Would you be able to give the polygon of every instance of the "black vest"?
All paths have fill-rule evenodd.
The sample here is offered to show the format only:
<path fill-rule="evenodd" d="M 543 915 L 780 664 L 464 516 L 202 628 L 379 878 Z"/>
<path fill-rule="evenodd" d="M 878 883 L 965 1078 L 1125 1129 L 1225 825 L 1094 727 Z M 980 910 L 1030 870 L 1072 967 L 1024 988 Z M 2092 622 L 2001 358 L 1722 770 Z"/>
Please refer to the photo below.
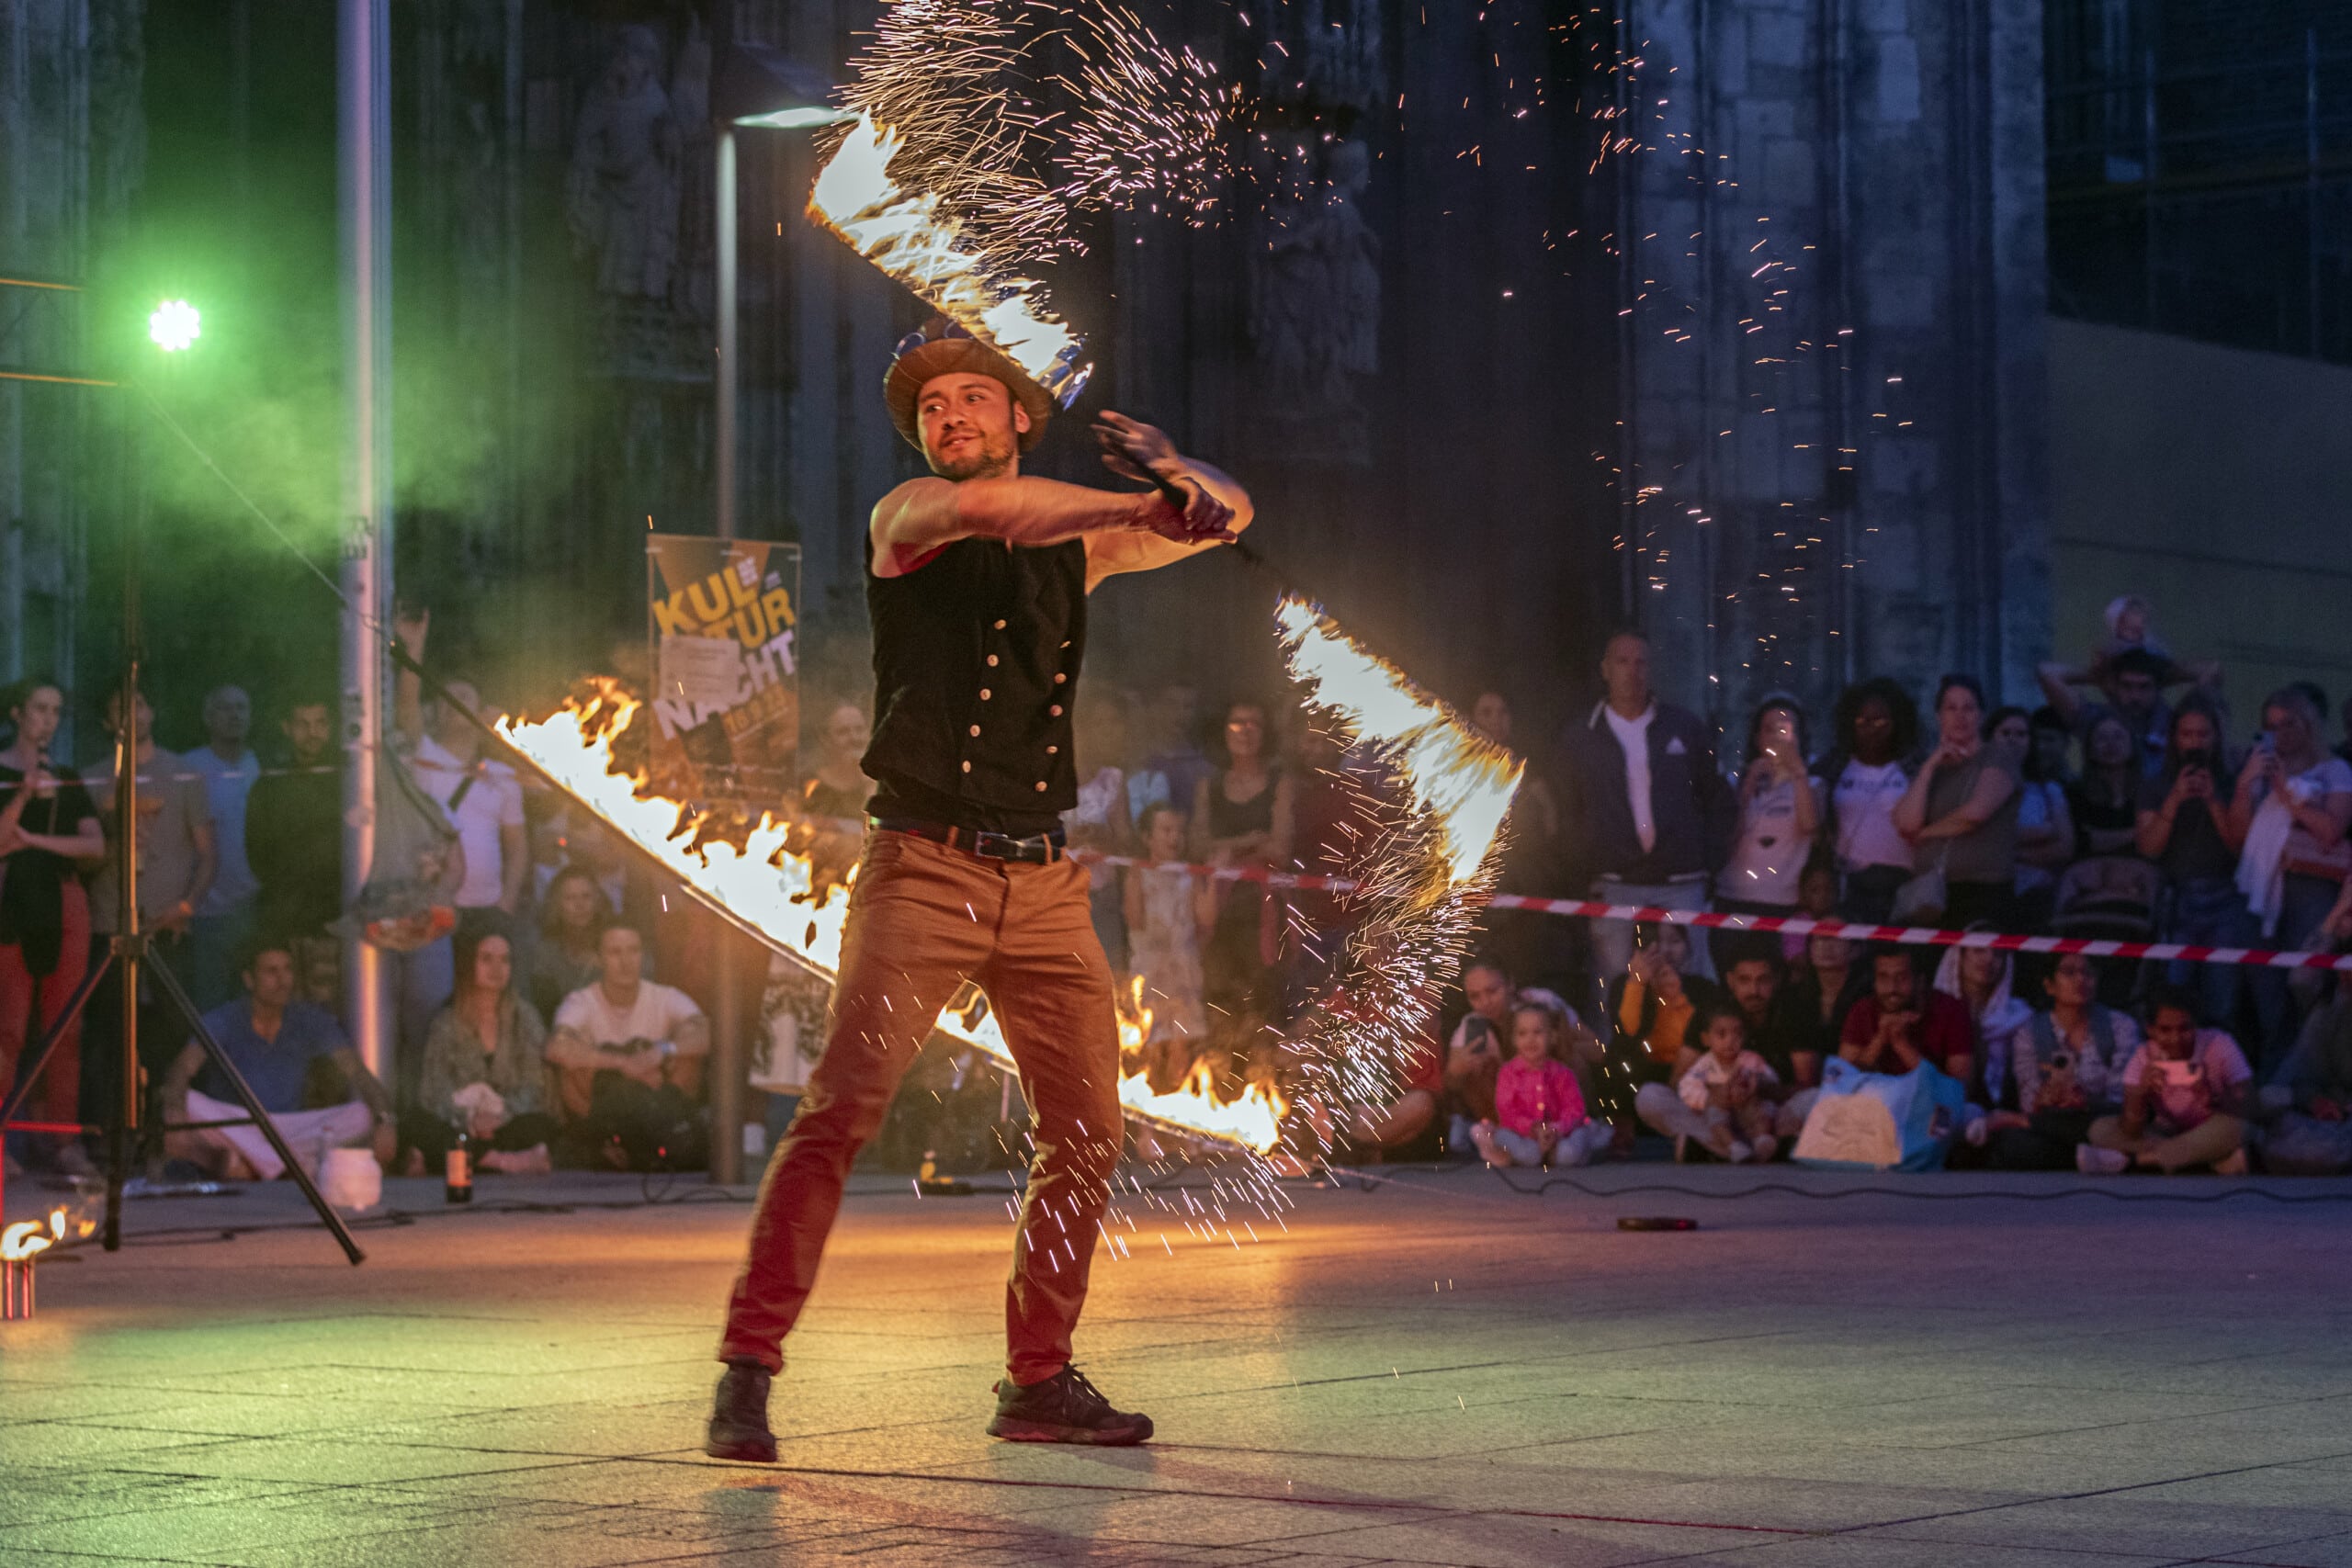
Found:
<path fill-rule="evenodd" d="M 889 580 L 874 575 L 868 545 L 866 587 L 874 646 L 876 728 L 861 766 L 881 786 L 873 809 L 1023 836 L 1043 830 L 1077 802 L 1071 718 L 1085 642 L 1087 564 L 1082 539 L 1045 547 L 1013 547 L 995 539 L 967 538 L 950 543 L 915 571 Z"/>

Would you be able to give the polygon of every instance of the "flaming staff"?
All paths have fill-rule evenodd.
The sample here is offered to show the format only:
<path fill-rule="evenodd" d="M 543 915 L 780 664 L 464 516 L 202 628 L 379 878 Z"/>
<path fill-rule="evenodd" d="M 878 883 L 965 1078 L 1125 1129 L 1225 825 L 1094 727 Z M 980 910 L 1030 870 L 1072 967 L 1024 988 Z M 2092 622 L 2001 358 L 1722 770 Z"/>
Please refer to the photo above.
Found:
<path fill-rule="evenodd" d="M 1480 906 L 1496 875 L 1507 814 L 1523 773 L 1523 763 L 1472 729 L 1450 707 L 1421 691 L 1402 671 L 1366 649 L 1313 604 L 1291 592 L 1276 610 L 1290 669 L 1308 698 L 1387 767 L 1403 796 L 1403 814 L 1353 858 L 1363 919 L 1349 940 L 1340 983 L 1318 1001 L 1290 1043 L 1305 1063 L 1310 1099 L 1356 1107 L 1383 1103 L 1396 1093 L 1396 1066 L 1434 1010 L 1441 985 L 1469 948 Z"/>
<path fill-rule="evenodd" d="M 847 885 L 823 886 L 811 857 L 790 847 L 793 823 L 766 815 L 740 847 L 724 838 L 703 838 L 704 815 L 687 803 L 647 793 L 644 773 L 615 772 L 615 741 L 639 713 L 639 704 L 605 682 L 584 700 L 574 700 L 544 720 L 498 719 L 496 732 L 564 793 L 660 862 L 697 897 L 767 946 L 829 983 L 836 974 L 848 908 Z M 1177 1091 L 1158 1092 L 1140 1070 L 1124 1076 L 1118 1089 L 1124 1110 L 1174 1133 L 1213 1139 L 1261 1153 L 1274 1147 L 1285 1105 L 1279 1092 L 1256 1085 L 1230 1102 L 1217 1100 L 1205 1067 Z M 942 1011 L 937 1027 L 1010 1069 L 1014 1064 L 1000 1027 L 982 998 Z M 1121 1017 L 1123 1046 L 1139 1048 L 1150 1025 L 1148 1013 Z"/>

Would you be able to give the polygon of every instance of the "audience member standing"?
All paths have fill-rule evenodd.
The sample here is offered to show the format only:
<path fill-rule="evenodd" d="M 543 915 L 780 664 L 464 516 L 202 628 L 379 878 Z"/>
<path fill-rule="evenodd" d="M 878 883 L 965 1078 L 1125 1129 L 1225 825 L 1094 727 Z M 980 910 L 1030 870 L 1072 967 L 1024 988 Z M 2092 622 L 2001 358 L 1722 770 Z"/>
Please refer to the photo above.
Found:
<path fill-rule="evenodd" d="M 2141 646 L 2120 646 L 2111 657 L 2103 657 L 2093 671 L 2074 671 L 2052 662 L 2040 667 L 2039 681 L 2052 709 L 2086 740 L 2090 728 L 2100 716 L 2111 713 L 2121 721 L 2132 739 L 2136 762 L 2143 774 L 2153 774 L 2160 768 L 2171 716 L 2161 694 L 2164 681 L 2175 671 L 2170 660 Z M 2095 682 L 2109 700 L 2105 704 L 2080 700 L 2074 687 Z"/>
<path fill-rule="evenodd" d="M 466 713 L 481 713 L 481 694 L 470 682 L 457 679 L 444 682 L 447 696 L 424 702 L 420 678 L 404 669 L 396 682 L 396 718 L 416 782 L 424 793 L 442 807 L 458 833 L 466 869 L 455 898 L 460 926 L 482 922 L 492 911 L 510 918 L 518 908 L 530 864 L 521 786 L 512 768 L 483 755 L 484 735 Z M 403 1038 L 418 1050 L 431 1017 L 454 991 L 451 939 L 445 937 L 410 954 L 402 966 L 401 1006 Z M 430 612 L 400 617 L 397 630 L 412 659 L 423 662 L 429 630 Z"/>
<path fill-rule="evenodd" d="M 2017 863 L 2013 883 L 2019 928 L 2030 931 L 2044 928 L 2052 912 L 2057 874 L 2075 857 L 2075 825 L 2067 801 L 2066 758 L 2072 737 L 2048 709 L 2030 718 L 2020 707 L 1996 708 L 1989 723 L 1991 740 L 2023 759 L 2019 789 Z"/>
<path fill-rule="evenodd" d="M 1154 802 L 1144 809 L 1141 853 L 1150 864 L 1128 868 L 1124 882 L 1125 921 L 1130 939 L 1132 974 L 1141 981 L 1140 1002 L 1152 1015 L 1144 1055 L 1153 1085 L 1165 1093 L 1182 1085 L 1208 1033 L 1203 1001 L 1202 939 L 1216 922 L 1216 906 L 1212 887 L 1182 863 L 1186 852 L 1184 813 L 1166 802 Z"/>
<path fill-rule="evenodd" d="M 2139 798 L 2143 782 L 2136 739 L 2121 717 L 2110 711 L 2095 716 L 2086 728 L 2084 743 L 2085 765 L 2081 776 L 2069 793 L 2069 810 L 2076 831 L 2075 849 L 2078 857 L 2133 852 L 2136 841 Z"/>
<path fill-rule="evenodd" d="M 1216 771 L 1199 741 L 1199 689 L 1186 681 L 1165 682 L 1154 693 L 1148 708 L 1151 749 L 1129 776 L 1129 807 L 1131 818 L 1140 821 L 1145 807 L 1155 801 L 1165 801 L 1184 811 L 1195 799 L 1199 784 Z"/>
<path fill-rule="evenodd" d="M 210 1009 L 232 998 L 240 992 L 234 971 L 240 951 L 252 933 L 258 883 L 249 861 L 246 829 L 249 796 L 260 773 L 259 761 L 248 744 L 252 723 L 252 701 L 243 690 L 232 684 L 217 687 L 204 698 L 202 715 L 209 743 L 184 755 L 182 761 L 203 781 L 214 826 L 216 865 L 214 877 L 189 926 L 187 975 L 183 979 L 198 1008 Z"/>
<path fill-rule="evenodd" d="M 6 705 L 15 739 L 0 755 L 0 1100 L 14 1089 L 24 1047 L 45 1037 L 84 980 L 91 953 L 89 908 L 77 869 L 104 856 L 105 843 L 95 804 L 72 769 L 51 761 L 49 754 L 64 712 L 62 689 L 52 682 L 35 680 L 15 686 Z M 28 1103 L 30 1119 L 79 1123 L 80 1025 L 70 1027 L 51 1054 L 40 1098 Z M 54 1168 L 69 1175 L 91 1174 L 94 1167 L 77 1139 L 46 1140 Z"/>
<path fill-rule="evenodd" d="M 1895 894 L 1913 874 L 1913 849 L 1895 825 L 1894 813 L 1911 784 L 1911 757 L 1917 739 L 1917 712 L 1909 695 L 1893 680 L 1878 676 L 1846 689 L 1836 707 L 1836 750 L 1819 771 L 1829 792 L 1838 868 L 1843 882 L 1841 909 L 1850 919 L 1883 924 L 1890 916 Z"/>
<path fill-rule="evenodd" d="M 1566 886 L 1561 862 L 1562 825 L 1558 800 L 1548 776 L 1548 759 L 1531 757 L 1510 808 L 1509 838 L 1495 887 L 1498 893 L 1549 897 Z M 1530 910 L 1491 908 L 1485 914 L 1483 945 L 1521 975 L 1534 976 L 1565 970 L 1573 964 L 1574 924 Z M 1473 727 L 1497 745 L 1517 750 L 1514 711 L 1500 692 L 1481 692 L 1469 713 Z"/>
<path fill-rule="evenodd" d="M 342 912 L 343 781 L 335 750 L 332 705 L 326 699 L 304 697 L 288 705 L 280 726 L 288 746 L 287 766 L 256 780 L 246 803 L 245 852 L 256 884 L 255 918 L 259 930 L 292 939 L 304 945 L 326 940 L 326 930 Z"/>
<path fill-rule="evenodd" d="M 820 735 L 818 765 L 802 780 L 801 808 L 811 818 L 859 820 L 860 824 L 876 784 L 862 771 L 861 760 L 871 741 L 871 725 L 864 708 L 854 701 L 837 703 L 825 719 Z"/>
<path fill-rule="evenodd" d="M 1800 713 L 1792 698 L 1769 698 L 1751 719 L 1736 790 L 1737 825 L 1729 853 L 1715 879 L 1714 908 L 1722 911 L 1780 916 L 1793 914 L 1800 900 L 1800 882 L 1820 828 L 1819 782 L 1808 770 Z M 1740 935 L 1737 931 L 1717 931 L 1709 936 L 1718 975 L 1724 973 L 1726 942 Z M 1748 1037 L 1753 1043 L 1758 1034 L 1752 1020 Z"/>
<path fill-rule="evenodd" d="M 128 738 L 136 782 L 140 819 L 136 895 L 141 926 L 166 961 L 179 967 L 186 952 L 185 935 L 214 876 L 215 846 L 207 790 L 182 760 L 153 743 L 153 710 L 142 692 L 137 698 Z M 106 856 L 87 882 L 93 932 L 102 938 L 121 930 L 119 836 L 115 808 L 118 770 L 109 761 L 96 800 L 106 838 Z M 113 968 L 84 1012 L 92 1048 L 93 1087 L 107 1097 L 94 1102 L 109 1106 L 120 1104 L 119 968 Z M 185 1022 L 174 1010 L 151 1006 L 162 992 L 149 986 L 141 1000 L 141 1055 L 148 1071 L 156 1077 L 171 1060 Z M 124 739 L 119 687 L 110 690 L 103 708 L 107 728 Z"/>
<path fill-rule="evenodd" d="M 546 1017 L 552 1018 L 565 997 L 594 983 L 601 973 L 597 942 L 603 930 L 619 912 L 597 877 L 586 867 L 569 863 L 554 876 L 542 897 L 537 939 L 531 943 L 528 973 L 525 989 L 533 1006 Z"/>
<path fill-rule="evenodd" d="M 2230 806 L 2228 832 L 2242 846 L 2235 881 L 2267 946 L 2301 950 L 2315 938 L 2342 893 L 2352 854 L 2345 834 L 2352 819 L 2352 764 L 2322 750 L 2317 712 L 2307 694 L 2290 686 L 2273 694 L 2263 705 L 2264 730 L 2239 773 Z M 2265 1071 L 2276 1066 L 2292 1045 L 2299 1025 L 2290 980 L 2280 970 L 2261 968 L 2247 976 L 2262 1029 L 2257 1047 Z"/>
<path fill-rule="evenodd" d="M 2211 946 L 2252 946 L 2257 939 L 2244 896 L 2235 882 L 2240 845 L 2231 828 L 2222 728 L 2216 709 L 2200 693 L 2187 694 L 2176 709 L 2163 772 L 2141 784 L 2135 848 L 2162 870 L 2169 891 L 2161 932 L 2164 941 Z M 2236 964 L 2174 963 L 2167 976 L 2171 984 L 2198 987 L 2208 1017 L 2227 1020 L 2235 1016 L 2242 978 Z"/>
<path fill-rule="evenodd" d="M 1127 759 L 1125 707 L 1115 694 L 1084 699 L 1074 732 L 1074 764 L 1079 782 L 1078 805 L 1061 814 L 1069 849 L 1110 856 L 1125 855 L 1132 846 L 1133 832 L 1125 786 Z M 1098 863 L 1089 866 L 1091 920 L 1115 975 L 1129 973 L 1130 958 L 1118 867 Z"/>
<path fill-rule="evenodd" d="M 1260 704 L 1244 701 L 1229 705 L 1224 730 L 1227 767 L 1198 783 L 1191 822 L 1196 855 L 1222 869 L 1265 871 L 1288 864 L 1295 819 L 1293 784 L 1270 753 L 1266 711 Z M 1203 954 L 1204 1000 L 1209 1010 L 1213 1049 L 1238 1066 L 1257 1053 L 1279 1002 L 1276 963 L 1280 939 L 1279 905 L 1261 880 L 1222 879 L 1216 883 L 1216 918 Z"/>
<path fill-rule="evenodd" d="M 1561 746 L 1566 818 L 1579 829 L 1577 875 L 1589 878 L 1592 897 L 1610 903 L 1694 911 L 1707 907 L 1709 875 L 1729 834 L 1733 802 L 1716 769 L 1708 734 L 1695 715 L 1656 700 L 1650 684 L 1650 642 L 1639 632 L 1624 631 L 1608 640 L 1600 668 L 1606 694 L 1582 720 L 1571 725 Z M 1633 926 L 1624 920 L 1596 920 L 1590 924 L 1596 985 L 1605 987 L 1626 972 L 1634 949 Z"/>
<path fill-rule="evenodd" d="M 1895 826 L 1914 846 L 1916 873 L 1941 870 L 1946 885 L 1942 920 L 1956 927 L 1986 920 L 1997 930 L 2011 929 L 2018 775 L 2022 761 L 1986 745 L 1984 730 L 1984 707 L 1981 686 L 1972 676 L 1949 673 L 1939 684 L 1936 705 L 1939 743 L 1912 780 L 1895 811 Z"/>
<path fill-rule="evenodd" d="M 1351 772 L 1337 735 L 1322 724 L 1308 722 L 1299 740 L 1295 783 L 1291 854 L 1283 869 L 1315 877 L 1344 877 L 1352 858 L 1374 829 L 1378 805 L 1361 775 Z M 1297 1019 L 1317 998 L 1330 995 L 1340 977 L 1340 965 L 1355 917 L 1349 895 L 1326 888 L 1298 887 L 1289 890 L 1283 931 L 1283 1009 L 1285 1021 Z"/>

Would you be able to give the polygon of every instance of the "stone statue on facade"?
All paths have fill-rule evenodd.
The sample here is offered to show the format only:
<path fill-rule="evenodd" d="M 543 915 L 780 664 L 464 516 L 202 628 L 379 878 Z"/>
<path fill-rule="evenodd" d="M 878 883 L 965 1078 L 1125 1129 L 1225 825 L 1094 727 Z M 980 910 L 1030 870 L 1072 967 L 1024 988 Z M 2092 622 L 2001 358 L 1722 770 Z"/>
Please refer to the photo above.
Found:
<path fill-rule="evenodd" d="M 614 57 L 583 104 L 576 129 L 567 195 L 569 217 L 580 251 L 594 261 L 598 293 L 624 300 L 667 299 L 677 253 L 681 132 L 661 75 L 662 48 L 651 28 L 633 24 L 621 28 Z"/>
<path fill-rule="evenodd" d="M 1381 241 L 1361 211 L 1371 174 L 1369 153 L 1362 141 L 1344 140 L 1327 144 L 1322 178 L 1306 177 L 1295 159 L 1284 162 L 1291 174 L 1271 202 L 1265 248 L 1253 252 L 1250 317 L 1256 355 L 1272 420 L 1283 427 L 1283 440 L 1296 454 L 1326 460 L 1365 461 L 1369 455 L 1368 422 L 1360 382 L 1377 372 Z"/>

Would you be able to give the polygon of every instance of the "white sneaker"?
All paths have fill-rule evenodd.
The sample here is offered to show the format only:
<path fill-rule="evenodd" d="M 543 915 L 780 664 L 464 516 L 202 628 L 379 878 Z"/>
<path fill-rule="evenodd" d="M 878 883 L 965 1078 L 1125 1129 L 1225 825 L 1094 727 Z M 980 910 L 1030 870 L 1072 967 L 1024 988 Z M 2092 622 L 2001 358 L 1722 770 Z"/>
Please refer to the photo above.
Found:
<path fill-rule="evenodd" d="M 2077 1145 L 2075 1155 L 2076 1168 L 2083 1174 L 2120 1175 L 2129 1169 L 2130 1157 L 2123 1151 L 2102 1148 L 2086 1144 Z"/>
<path fill-rule="evenodd" d="M 1967 1143 L 1973 1146 L 1981 1147 L 1985 1145 L 1989 1134 L 1988 1120 L 1984 1117 L 1977 1117 L 1968 1122 L 1964 1130 L 1964 1136 Z"/>

